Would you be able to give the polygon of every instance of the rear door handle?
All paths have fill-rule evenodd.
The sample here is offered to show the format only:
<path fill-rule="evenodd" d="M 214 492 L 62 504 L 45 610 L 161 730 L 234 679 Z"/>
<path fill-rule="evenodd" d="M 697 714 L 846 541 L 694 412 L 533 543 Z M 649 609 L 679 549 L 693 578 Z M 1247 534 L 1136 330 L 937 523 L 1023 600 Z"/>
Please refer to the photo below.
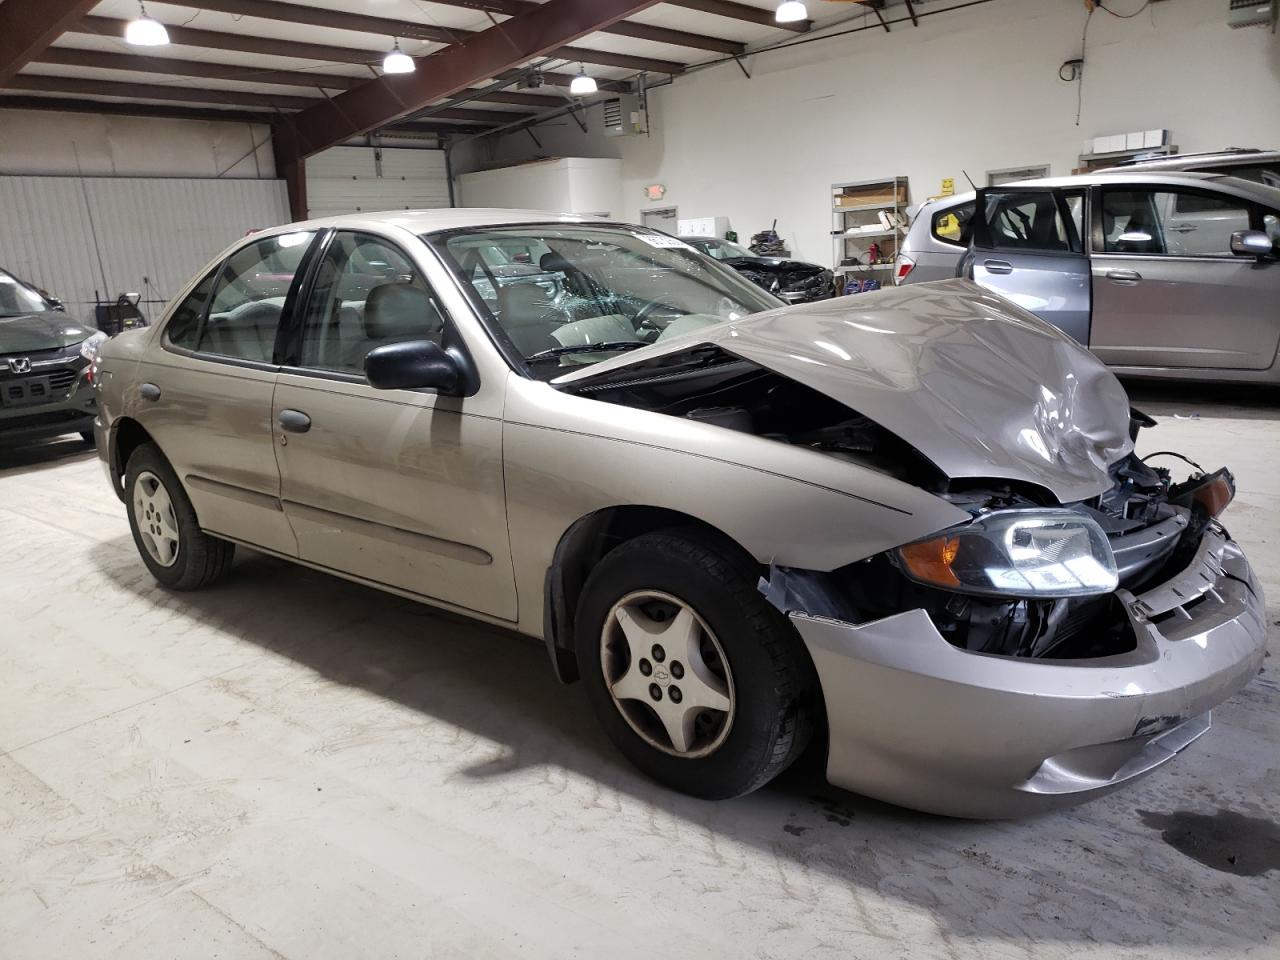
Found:
<path fill-rule="evenodd" d="M 1013 273 L 1013 267 L 1011 263 L 1002 260 L 988 259 L 983 261 L 983 265 L 988 273 L 1003 275 Z"/>
<path fill-rule="evenodd" d="M 311 428 L 311 418 L 303 412 L 291 409 L 284 409 L 278 413 L 278 423 L 283 430 L 296 433 L 305 433 Z"/>
<path fill-rule="evenodd" d="M 1134 284 L 1142 279 L 1141 274 L 1136 271 L 1128 270 L 1111 270 L 1106 272 L 1107 279 L 1124 284 Z"/>
<path fill-rule="evenodd" d="M 1184 223 L 1173 226 L 1171 229 L 1175 232 L 1182 233 L 1186 233 L 1194 231 L 1198 229 L 1198 225 L 1194 224 Z"/>
<path fill-rule="evenodd" d="M 142 399 L 154 402 L 159 400 L 161 396 L 161 390 L 159 386 L 150 382 L 144 382 L 139 385 L 139 394 Z"/>

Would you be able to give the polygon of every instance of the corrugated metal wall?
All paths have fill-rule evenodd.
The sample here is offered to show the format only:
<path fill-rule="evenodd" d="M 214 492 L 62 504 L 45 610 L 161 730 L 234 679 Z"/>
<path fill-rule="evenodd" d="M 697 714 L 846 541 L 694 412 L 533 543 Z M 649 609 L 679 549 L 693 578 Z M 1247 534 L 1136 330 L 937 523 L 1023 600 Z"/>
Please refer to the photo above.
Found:
<path fill-rule="evenodd" d="M 217 252 L 250 230 L 289 221 L 286 189 L 280 180 L 0 176 L 0 266 L 63 299 L 71 316 L 90 322 L 96 291 L 105 302 L 128 290 L 143 294 L 144 312 L 151 317 Z"/>
<path fill-rule="evenodd" d="M 361 212 L 450 207 L 449 188 L 444 151 L 434 149 L 382 148 L 338 146 L 306 159 L 306 167 L 309 217 L 320 217 Z"/>

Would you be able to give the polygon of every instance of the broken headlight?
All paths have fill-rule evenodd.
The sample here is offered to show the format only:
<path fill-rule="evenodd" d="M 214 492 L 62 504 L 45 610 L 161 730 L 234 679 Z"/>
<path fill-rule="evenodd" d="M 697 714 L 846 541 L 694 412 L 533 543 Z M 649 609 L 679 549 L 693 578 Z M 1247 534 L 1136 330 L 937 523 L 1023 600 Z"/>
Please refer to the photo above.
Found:
<path fill-rule="evenodd" d="M 920 583 L 956 592 L 1003 597 L 1061 598 L 1109 593 L 1119 585 L 1116 563 L 1106 535 L 1092 518 L 1067 510 L 1016 510 L 994 511 L 966 525 L 897 549 L 891 556 L 906 576 Z"/>

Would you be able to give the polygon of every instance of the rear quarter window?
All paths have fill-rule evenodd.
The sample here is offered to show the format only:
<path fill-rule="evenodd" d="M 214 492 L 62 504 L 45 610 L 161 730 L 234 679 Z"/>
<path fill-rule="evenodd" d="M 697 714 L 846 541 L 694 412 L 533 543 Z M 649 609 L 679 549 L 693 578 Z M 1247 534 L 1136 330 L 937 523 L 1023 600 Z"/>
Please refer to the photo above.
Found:
<path fill-rule="evenodd" d="M 933 213 L 931 224 L 931 233 L 934 239 L 951 245 L 962 246 L 962 237 L 976 206 L 976 202 L 970 202 Z"/>

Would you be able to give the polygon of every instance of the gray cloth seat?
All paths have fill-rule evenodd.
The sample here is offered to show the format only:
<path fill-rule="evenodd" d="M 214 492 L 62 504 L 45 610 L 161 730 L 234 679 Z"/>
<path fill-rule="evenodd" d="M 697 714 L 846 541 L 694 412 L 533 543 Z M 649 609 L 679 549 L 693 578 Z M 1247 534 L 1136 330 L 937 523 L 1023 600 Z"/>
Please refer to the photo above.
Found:
<path fill-rule="evenodd" d="M 359 329 L 353 331 L 356 335 L 343 349 L 343 367 L 363 371 L 365 356 L 375 348 L 384 344 L 417 340 L 441 341 L 444 328 L 443 318 L 426 290 L 412 282 L 380 284 L 370 291 L 359 320 Z M 343 307 L 343 333 L 351 329 L 345 315 L 350 308 Z"/>
<path fill-rule="evenodd" d="M 558 345 L 551 335 L 566 322 L 563 312 L 555 307 L 544 288 L 533 282 L 517 282 L 499 286 L 498 292 L 499 318 L 505 332 L 519 351 L 526 357 Z"/>

